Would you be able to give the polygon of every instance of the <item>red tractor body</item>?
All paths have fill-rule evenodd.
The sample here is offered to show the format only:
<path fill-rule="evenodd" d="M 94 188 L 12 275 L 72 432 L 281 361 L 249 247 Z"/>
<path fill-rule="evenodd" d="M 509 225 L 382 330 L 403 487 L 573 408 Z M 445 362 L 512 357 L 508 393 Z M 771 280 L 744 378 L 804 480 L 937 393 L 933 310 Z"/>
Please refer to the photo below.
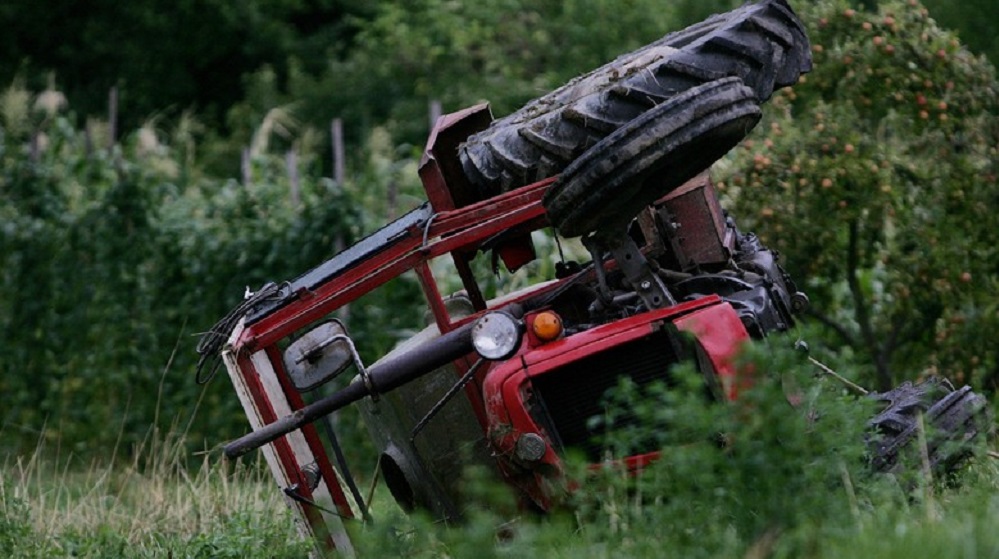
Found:
<path fill-rule="evenodd" d="M 459 519 L 469 499 L 459 483 L 469 466 L 483 467 L 507 483 L 525 508 L 550 511 L 571 486 L 563 461 L 568 451 L 579 451 L 595 468 L 608 462 L 637 471 L 658 456 L 654 444 L 611 455 L 617 425 L 601 424 L 606 392 L 626 381 L 638 386 L 676 382 L 673 365 L 689 362 L 704 379 L 707 395 L 719 401 L 733 400 L 753 379 L 735 360 L 745 342 L 789 329 L 807 301 L 779 265 L 777 255 L 751 234 L 743 234 L 722 209 L 705 170 L 746 136 L 762 115 L 759 104 L 811 68 L 810 47 L 802 25 L 785 0 L 757 0 L 641 47 L 494 122 L 484 104 L 440 118 L 432 131 L 418 172 L 429 201 L 296 279 L 265 285 L 210 331 L 199 347 L 203 360 L 220 352 L 254 432 L 225 445 L 231 458 L 261 447 L 272 473 L 300 520 L 302 529 L 323 550 L 351 551 L 349 523 L 370 516 L 370 498 L 362 495 L 338 438 L 334 412 L 356 403 L 378 456 L 374 470 L 403 509 L 423 508 L 444 519 Z M 902 467 L 903 450 L 913 442 L 922 411 L 946 436 L 966 441 L 982 430 L 983 398 L 937 381 L 872 395 L 887 406 L 868 426 L 877 434 L 869 443 L 875 468 L 887 472 Z M 367 294 L 404 275 L 416 278 L 424 294 L 429 324 L 375 362 L 366 365 L 341 319 Z M 511 273 L 533 262 L 544 262 L 523 285 L 505 294 L 491 293 L 501 262 Z M 933 465 L 948 468 L 967 455 L 965 448 L 931 444 Z M 581 237 L 583 247 L 566 257 L 559 237 Z M 349 382 L 330 382 L 350 370 Z"/>
<path fill-rule="evenodd" d="M 659 262 L 671 261 L 680 284 L 713 277 L 721 288 L 717 294 L 697 285 L 684 299 L 652 309 L 644 308 L 613 260 L 603 263 L 603 274 L 593 265 L 573 267 L 556 278 L 486 302 L 470 264 L 476 253 L 490 251 L 514 268 L 536 257 L 529 233 L 549 226 L 540 200 L 552 178 L 476 202 L 447 171 L 456 162 L 439 156 L 442 143 L 453 147 L 456 138 L 487 122 L 481 107 L 442 118 L 431 137 L 420 173 L 431 201 L 296 279 L 261 290 L 243 305 L 222 356 L 255 432 L 226 450 L 236 456 L 263 444 L 271 471 L 302 519 L 302 528 L 328 549 L 350 546 L 343 523 L 366 513 L 366 505 L 339 451 L 332 428 L 310 421 L 357 400 L 376 447 L 380 473 L 402 508 L 426 508 L 445 518 L 460 518 L 464 500 L 455 483 L 469 464 L 487 465 L 509 483 L 525 504 L 546 511 L 565 493 L 563 451 L 577 448 L 598 464 L 602 450 L 587 422 L 602 412 L 604 393 L 625 377 L 640 385 L 668 379 L 671 366 L 692 359 L 721 398 L 733 399 L 744 384 L 733 358 L 753 330 L 765 333 L 767 320 L 785 328 L 791 319 L 783 309 L 762 321 L 751 317 L 766 314 L 732 298 L 723 267 L 735 257 L 737 232 L 723 217 L 708 180 L 701 178 L 652 207 L 678 223 L 709 224 L 683 251 L 652 232 L 661 218 L 647 220 L 640 253 Z M 368 368 L 360 362 L 353 341 L 335 318 L 339 310 L 392 279 L 414 271 L 425 294 L 431 325 Z M 511 317 L 521 330 L 512 352 L 498 359 L 484 360 L 472 347 L 473 328 L 495 312 Z M 353 395 L 318 414 L 311 391 L 345 367 L 354 369 Z M 432 262 L 449 256 L 462 284 L 460 293 L 442 297 Z M 780 295 L 782 309 L 790 299 L 783 275 L 757 283 Z M 614 457 L 636 468 L 655 458 L 655 448 L 630 456 Z M 699 274 L 697 270 L 713 267 L 719 273 Z M 266 439 L 256 436 L 271 427 Z"/>

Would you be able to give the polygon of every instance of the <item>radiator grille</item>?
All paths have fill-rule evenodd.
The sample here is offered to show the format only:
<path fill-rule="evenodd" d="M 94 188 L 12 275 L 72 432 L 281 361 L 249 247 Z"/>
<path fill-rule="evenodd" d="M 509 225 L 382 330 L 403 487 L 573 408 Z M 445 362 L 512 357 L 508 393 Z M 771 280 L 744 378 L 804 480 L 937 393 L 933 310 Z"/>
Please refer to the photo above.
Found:
<path fill-rule="evenodd" d="M 643 386 L 655 380 L 668 380 L 669 367 L 678 362 L 681 352 L 677 344 L 677 338 L 665 332 L 659 332 L 650 336 L 611 348 L 561 368 L 532 378 L 533 393 L 543 407 L 541 413 L 547 413 L 550 424 L 555 430 L 563 448 L 574 448 L 583 450 L 592 461 L 599 461 L 601 452 L 601 443 L 594 438 L 601 432 L 588 427 L 589 419 L 604 413 L 604 395 L 609 388 L 616 386 L 622 376 L 630 377 L 638 386 Z"/>

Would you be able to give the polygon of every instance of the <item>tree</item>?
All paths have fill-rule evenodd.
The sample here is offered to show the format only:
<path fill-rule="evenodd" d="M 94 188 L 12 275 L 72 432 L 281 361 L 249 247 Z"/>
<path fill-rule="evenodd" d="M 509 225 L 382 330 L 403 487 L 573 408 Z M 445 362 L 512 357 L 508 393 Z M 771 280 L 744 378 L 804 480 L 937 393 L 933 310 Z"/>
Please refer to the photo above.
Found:
<path fill-rule="evenodd" d="M 724 182 L 726 193 L 738 214 L 784 255 L 785 262 L 813 299 L 812 317 L 829 326 L 831 345 L 845 345 L 871 363 L 877 387 L 885 388 L 900 376 L 935 370 L 966 381 L 995 373 L 996 350 L 986 334 L 995 327 L 996 249 L 999 233 L 991 224 L 996 195 L 999 94 L 994 68 L 983 58 L 976 58 L 950 33 L 939 29 L 916 0 L 884 2 L 877 12 L 855 12 L 847 2 L 835 0 L 801 7 L 800 14 L 809 26 L 816 68 L 799 85 L 776 96 L 755 136 L 731 163 Z"/>
<path fill-rule="evenodd" d="M 420 0 L 405 2 L 381 2 L 370 19 L 357 21 L 357 32 L 350 49 L 331 59 L 325 72 L 318 74 L 294 65 L 286 88 L 277 87 L 285 102 L 296 101 L 302 120 L 319 125 L 334 117 L 345 118 L 347 131 L 355 131 L 354 141 L 374 127 L 383 126 L 401 143 L 421 145 L 428 131 L 427 105 L 430 100 L 441 100 L 445 113 L 487 101 L 497 117 L 512 112 L 530 99 L 559 86 L 575 76 L 595 68 L 618 56 L 717 11 L 724 11 L 738 4 L 738 0 L 685 1 L 668 3 L 652 0 L 566 0 L 478 2 L 470 1 Z"/>

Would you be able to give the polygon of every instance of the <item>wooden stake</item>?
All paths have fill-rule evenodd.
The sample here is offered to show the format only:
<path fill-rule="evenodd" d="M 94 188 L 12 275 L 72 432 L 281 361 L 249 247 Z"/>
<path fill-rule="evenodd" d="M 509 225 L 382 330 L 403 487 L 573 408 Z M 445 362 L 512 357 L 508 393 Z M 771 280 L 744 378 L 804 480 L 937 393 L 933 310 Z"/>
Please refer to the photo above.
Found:
<path fill-rule="evenodd" d="M 335 183 L 342 186 L 345 181 L 345 155 L 343 135 L 343 124 L 341 118 L 334 118 L 331 123 L 332 156 L 333 166 L 333 178 Z"/>
<path fill-rule="evenodd" d="M 118 114 L 118 91 L 116 86 L 114 86 L 109 90 L 108 113 L 109 145 L 108 146 L 109 149 L 113 148 L 116 144 L 117 138 Z"/>
<path fill-rule="evenodd" d="M 810 356 L 807 358 L 823 372 L 828 375 L 831 376 L 840 382 L 855 394 L 861 395 L 865 396 L 869 394 L 868 390 L 854 383 L 843 377 L 825 365 Z"/>
<path fill-rule="evenodd" d="M 429 103 L 428 109 L 429 111 L 429 125 L 432 130 L 437 121 L 442 114 L 442 104 L 440 100 L 433 99 Z"/>
<path fill-rule="evenodd" d="M 250 149 L 248 147 L 243 149 L 241 157 L 241 162 L 242 182 L 245 188 L 246 187 L 250 186 L 252 177 Z"/>
<path fill-rule="evenodd" d="M 297 166 L 297 156 L 294 149 L 291 149 L 286 152 L 286 165 L 290 186 L 290 198 L 292 206 L 297 209 L 300 205 L 300 193 L 299 176 Z"/>

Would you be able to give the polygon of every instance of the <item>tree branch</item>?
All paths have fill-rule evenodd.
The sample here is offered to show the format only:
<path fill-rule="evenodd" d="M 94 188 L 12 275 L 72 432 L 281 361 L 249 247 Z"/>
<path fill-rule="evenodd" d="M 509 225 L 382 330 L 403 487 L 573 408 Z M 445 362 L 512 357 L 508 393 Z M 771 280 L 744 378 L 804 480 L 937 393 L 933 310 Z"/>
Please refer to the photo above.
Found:
<path fill-rule="evenodd" d="M 852 346 L 857 346 L 858 342 L 853 333 L 848 330 L 845 326 L 826 315 L 820 312 L 813 307 L 809 306 L 805 311 L 806 315 L 815 319 L 825 326 L 831 329 L 842 339 L 845 344 Z"/>
<path fill-rule="evenodd" d="M 863 344 L 874 362 L 876 369 L 876 381 L 879 390 L 886 390 L 890 388 L 891 382 L 891 375 L 886 363 L 880 359 L 879 343 L 876 338 L 871 320 L 870 309 L 864 295 L 857 272 L 860 267 L 859 227 L 858 219 L 850 219 L 846 262 L 847 266 L 846 275 L 848 286 L 854 306 L 854 315 L 860 329 Z"/>
<path fill-rule="evenodd" d="M 888 369 L 891 358 L 895 351 L 902 345 L 899 340 L 902 332 L 906 329 L 907 321 L 902 315 L 902 313 L 896 313 L 892 320 L 892 327 L 881 346 L 876 358 L 876 362 L 879 369 L 883 368 Z M 907 337 L 901 339 L 907 339 Z"/>

